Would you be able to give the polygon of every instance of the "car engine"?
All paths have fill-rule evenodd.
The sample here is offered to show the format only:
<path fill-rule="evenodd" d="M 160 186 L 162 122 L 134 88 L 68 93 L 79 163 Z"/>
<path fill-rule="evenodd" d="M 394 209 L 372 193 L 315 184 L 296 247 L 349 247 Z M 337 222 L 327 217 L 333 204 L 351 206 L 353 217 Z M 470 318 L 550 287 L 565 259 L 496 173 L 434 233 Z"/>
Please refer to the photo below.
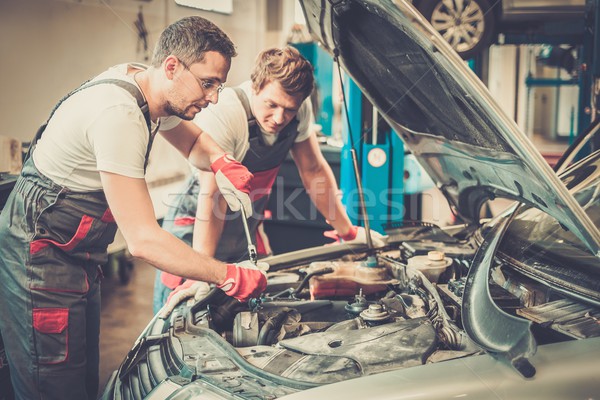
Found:
<path fill-rule="evenodd" d="M 440 247 L 432 242 L 425 248 L 420 241 L 414 243 L 406 242 L 398 249 L 371 253 L 361 252 L 325 261 L 313 261 L 290 267 L 281 268 L 268 274 L 268 285 L 265 295 L 246 306 L 221 296 L 219 300 L 210 300 L 208 305 L 194 314 L 196 324 L 209 327 L 226 339 L 247 362 L 267 372 L 296 381 L 322 384 L 335 382 L 361 376 L 479 353 L 481 349 L 471 342 L 460 328 L 460 296 L 468 263 L 474 252 L 474 247 L 467 242 L 446 247 L 450 254 L 433 248 Z M 434 284 L 445 294 L 443 300 Z"/>
<path fill-rule="evenodd" d="M 467 276 L 481 240 L 477 233 L 460 231 L 451 236 L 432 226 L 413 226 L 391 238 L 387 248 L 368 250 L 363 246 L 326 246 L 270 257 L 267 289 L 261 297 L 242 304 L 216 288 L 200 301 L 191 300 L 178 306 L 167 319 L 154 318 L 140 337 L 117 372 L 103 399 L 141 398 L 149 394 L 166 399 L 170 393 L 201 394 L 208 389 L 254 399 L 273 399 L 302 390 L 368 375 L 481 354 L 485 351 L 471 340 L 463 329 L 461 307 Z M 491 299 L 503 312 L 533 321 L 532 332 L 539 344 L 600 336 L 599 309 L 562 295 L 518 271 L 509 258 L 497 256 L 490 274 L 488 286 Z"/>

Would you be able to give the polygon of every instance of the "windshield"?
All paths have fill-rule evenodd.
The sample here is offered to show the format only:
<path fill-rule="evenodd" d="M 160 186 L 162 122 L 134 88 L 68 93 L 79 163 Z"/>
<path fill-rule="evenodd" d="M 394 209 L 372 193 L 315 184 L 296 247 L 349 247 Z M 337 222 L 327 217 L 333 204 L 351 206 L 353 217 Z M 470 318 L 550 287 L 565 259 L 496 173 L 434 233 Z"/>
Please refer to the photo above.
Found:
<path fill-rule="evenodd" d="M 517 266 L 533 274 L 537 277 L 569 290 L 574 290 L 588 297 L 600 300 L 600 259 L 588 251 L 586 246 L 571 232 L 549 215 L 535 208 L 523 207 L 508 228 L 500 248 L 502 254 L 516 261 Z M 597 227 L 600 221 L 600 150 L 566 171 L 562 178 L 566 186 Z"/>

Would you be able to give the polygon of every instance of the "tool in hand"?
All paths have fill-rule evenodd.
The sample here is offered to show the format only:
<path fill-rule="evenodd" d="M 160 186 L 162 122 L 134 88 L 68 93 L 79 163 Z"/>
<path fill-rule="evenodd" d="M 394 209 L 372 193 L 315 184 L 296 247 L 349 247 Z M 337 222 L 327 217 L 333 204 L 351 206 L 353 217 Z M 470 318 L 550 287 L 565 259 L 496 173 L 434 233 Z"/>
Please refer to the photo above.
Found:
<path fill-rule="evenodd" d="M 247 221 L 247 216 L 243 206 L 241 206 L 240 209 L 241 211 L 243 224 L 248 244 L 248 252 L 250 261 L 255 265 L 257 264 L 257 251 L 255 246 L 252 241 Z"/>

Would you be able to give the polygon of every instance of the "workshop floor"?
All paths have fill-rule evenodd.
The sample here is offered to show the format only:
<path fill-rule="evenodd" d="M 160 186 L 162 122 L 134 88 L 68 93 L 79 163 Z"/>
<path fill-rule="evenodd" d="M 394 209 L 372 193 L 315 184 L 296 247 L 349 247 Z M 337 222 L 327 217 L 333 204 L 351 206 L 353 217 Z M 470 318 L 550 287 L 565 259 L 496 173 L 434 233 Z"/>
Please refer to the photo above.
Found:
<path fill-rule="evenodd" d="M 139 335 L 152 318 L 152 299 L 155 274 L 155 268 L 141 261 L 136 260 L 130 272 L 130 281 L 125 285 L 121 283 L 117 274 L 110 274 L 103 279 L 102 286 L 102 303 L 100 345 L 100 392 L 101 394 L 112 372 L 117 369 Z"/>

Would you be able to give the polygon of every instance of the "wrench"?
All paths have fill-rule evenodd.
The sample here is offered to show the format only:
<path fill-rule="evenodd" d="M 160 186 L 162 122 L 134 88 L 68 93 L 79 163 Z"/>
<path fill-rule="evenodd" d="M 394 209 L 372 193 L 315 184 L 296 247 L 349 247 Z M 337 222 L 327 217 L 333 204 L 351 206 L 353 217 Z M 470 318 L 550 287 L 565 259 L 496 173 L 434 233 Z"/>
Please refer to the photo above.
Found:
<path fill-rule="evenodd" d="M 253 243 L 251 237 L 247 221 L 247 216 L 244 207 L 240 202 L 241 206 L 240 209 L 247 241 L 248 243 L 248 252 L 250 261 L 255 265 L 257 264 L 257 252 L 256 248 Z"/>

